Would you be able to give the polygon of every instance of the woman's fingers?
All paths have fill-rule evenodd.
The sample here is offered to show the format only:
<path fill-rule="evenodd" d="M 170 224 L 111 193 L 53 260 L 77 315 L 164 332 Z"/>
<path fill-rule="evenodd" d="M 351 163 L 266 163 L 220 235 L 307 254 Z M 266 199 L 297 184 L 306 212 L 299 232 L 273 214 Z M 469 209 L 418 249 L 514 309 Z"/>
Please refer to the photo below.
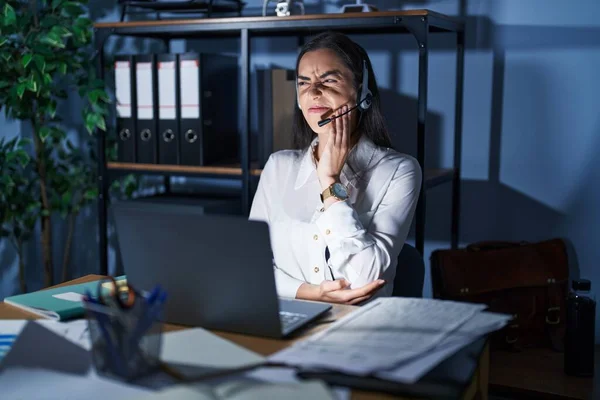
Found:
<path fill-rule="evenodd" d="M 339 117 L 334 120 L 335 124 L 335 131 L 336 131 L 334 147 L 339 148 L 341 144 L 341 139 L 343 135 L 343 116 L 339 116 L 343 113 L 344 109 L 344 106 L 338 111 L 337 116 Z"/>
<path fill-rule="evenodd" d="M 342 132 L 341 136 L 340 145 L 342 149 L 348 149 L 348 137 L 350 136 L 349 131 L 349 124 L 350 114 L 352 113 L 347 113 L 341 118 L 342 120 Z M 348 111 L 348 106 L 344 106 L 344 111 Z"/>
<path fill-rule="evenodd" d="M 335 293 L 336 297 L 338 294 L 343 302 L 349 302 L 359 298 L 365 297 L 365 296 L 369 297 L 371 296 L 384 285 L 384 281 L 379 280 L 370 283 L 366 285 L 359 288 L 341 291 Z"/>

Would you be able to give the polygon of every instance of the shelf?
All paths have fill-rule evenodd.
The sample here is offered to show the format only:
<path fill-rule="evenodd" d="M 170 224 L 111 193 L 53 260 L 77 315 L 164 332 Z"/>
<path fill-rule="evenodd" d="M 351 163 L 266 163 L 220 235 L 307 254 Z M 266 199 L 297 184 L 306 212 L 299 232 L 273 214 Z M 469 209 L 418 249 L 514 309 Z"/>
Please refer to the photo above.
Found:
<path fill-rule="evenodd" d="M 389 11 L 358 13 L 334 13 L 303 15 L 294 15 L 286 17 L 268 16 L 186 19 L 157 20 L 95 23 L 94 28 L 101 31 L 107 31 L 111 34 L 130 36 L 137 36 L 163 38 L 238 36 L 241 31 L 246 29 L 254 36 L 283 36 L 287 35 L 296 36 L 302 33 L 312 36 L 316 31 L 332 29 L 345 33 L 359 32 L 364 33 L 395 33 L 404 32 L 408 33 L 413 31 L 416 23 L 426 22 L 429 32 L 464 32 L 464 24 L 457 19 L 427 10 L 407 10 L 405 11 Z"/>
<path fill-rule="evenodd" d="M 177 175 L 220 175 L 224 177 L 240 177 L 242 173 L 241 166 L 233 164 L 229 165 L 201 166 L 168 165 L 158 164 L 120 163 L 122 162 L 108 162 L 107 167 L 109 170 L 129 173 L 145 173 L 154 174 Z M 256 168 L 252 168 L 249 173 L 254 176 L 260 176 L 261 170 Z"/>
<path fill-rule="evenodd" d="M 169 165 L 110 162 L 106 164 L 109 170 L 130 173 L 162 174 L 167 175 L 216 175 L 226 177 L 241 177 L 242 171 L 241 166 L 236 164 L 217 166 L 191 166 Z M 432 169 L 425 171 L 425 188 L 429 189 L 452 180 L 454 176 L 454 169 Z M 254 167 L 250 171 L 251 176 L 260 176 L 262 169 Z"/>
<path fill-rule="evenodd" d="M 204 2 L 184 0 L 184 1 L 157 2 L 139 1 L 134 1 L 118 4 L 121 6 L 146 9 L 152 12 L 163 12 L 176 13 L 181 12 L 200 13 L 204 13 L 208 12 L 210 5 L 208 0 Z M 221 0 L 215 2 L 212 6 L 212 13 L 225 13 L 238 12 L 241 7 L 246 4 L 241 2 L 241 0 Z"/>

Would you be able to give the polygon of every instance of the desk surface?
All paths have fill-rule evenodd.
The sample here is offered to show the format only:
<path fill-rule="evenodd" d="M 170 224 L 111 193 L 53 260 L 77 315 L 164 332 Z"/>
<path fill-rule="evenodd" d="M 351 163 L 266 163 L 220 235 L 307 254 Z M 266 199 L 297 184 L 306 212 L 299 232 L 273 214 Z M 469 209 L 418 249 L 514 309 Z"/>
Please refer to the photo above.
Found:
<path fill-rule="evenodd" d="M 543 396 L 555 399 L 572 399 L 591 400 L 594 389 L 594 378 L 571 377 L 563 373 L 563 354 L 549 349 L 530 349 L 524 352 L 516 353 L 505 351 L 493 351 L 490 355 L 490 391 L 509 395 L 528 396 Z M 600 372 L 600 348 L 596 348 L 595 364 L 596 380 Z M 597 397 L 600 392 L 600 387 L 596 387 Z"/>
<path fill-rule="evenodd" d="M 276 340 L 225 332 L 211 331 L 215 334 L 262 355 L 269 355 L 289 346 L 297 340 L 325 328 L 330 323 L 352 311 L 356 306 L 333 304 L 332 310 L 321 319 L 300 333 L 297 337 L 286 340 Z M 488 350 L 481 355 L 480 366 L 465 393 L 464 399 L 471 399 L 477 397 L 479 393 L 484 392 L 483 398 L 487 399 Z M 38 316 L 1 302 L 0 307 L 0 319 L 38 319 Z M 386 399 L 397 398 L 378 393 L 352 390 L 352 399 Z M 76 279 L 53 287 L 90 282 L 101 279 L 101 275 L 89 275 Z M 185 327 L 167 324 L 164 331 L 170 331 L 182 329 L 186 329 Z"/>

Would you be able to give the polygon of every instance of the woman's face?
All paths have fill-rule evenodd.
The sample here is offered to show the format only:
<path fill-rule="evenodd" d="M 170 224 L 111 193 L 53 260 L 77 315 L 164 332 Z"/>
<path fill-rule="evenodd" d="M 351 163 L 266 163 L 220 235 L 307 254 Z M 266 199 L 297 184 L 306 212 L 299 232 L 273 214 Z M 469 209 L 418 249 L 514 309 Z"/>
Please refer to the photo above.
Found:
<path fill-rule="evenodd" d="M 328 132 L 333 122 L 322 127 L 317 126 L 319 121 L 332 115 L 345 105 L 351 107 L 355 105 L 357 95 L 353 83 L 353 77 L 352 73 L 331 49 L 320 49 L 305 53 L 300 60 L 298 68 L 298 95 L 302 113 L 305 119 L 313 131 L 319 134 Z M 352 127 L 356 122 L 357 111 L 351 111 Z"/>

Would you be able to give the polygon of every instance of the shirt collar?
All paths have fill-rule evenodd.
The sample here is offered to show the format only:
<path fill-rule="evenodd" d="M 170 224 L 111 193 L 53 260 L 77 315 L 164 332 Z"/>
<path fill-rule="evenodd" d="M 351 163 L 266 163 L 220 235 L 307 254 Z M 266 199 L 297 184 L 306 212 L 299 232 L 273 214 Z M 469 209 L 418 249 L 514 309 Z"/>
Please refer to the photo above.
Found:
<path fill-rule="evenodd" d="M 361 136 L 358 142 L 351 150 L 348 156 L 345 164 L 341 172 L 340 178 L 344 184 L 356 187 L 356 176 L 370 166 L 373 161 L 377 147 L 370 139 L 365 136 Z M 315 137 L 308 148 L 304 151 L 294 188 L 297 190 L 309 181 L 317 179 L 315 162 L 313 158 L 313 151 L 318 144 L 318 137 Z"/>

